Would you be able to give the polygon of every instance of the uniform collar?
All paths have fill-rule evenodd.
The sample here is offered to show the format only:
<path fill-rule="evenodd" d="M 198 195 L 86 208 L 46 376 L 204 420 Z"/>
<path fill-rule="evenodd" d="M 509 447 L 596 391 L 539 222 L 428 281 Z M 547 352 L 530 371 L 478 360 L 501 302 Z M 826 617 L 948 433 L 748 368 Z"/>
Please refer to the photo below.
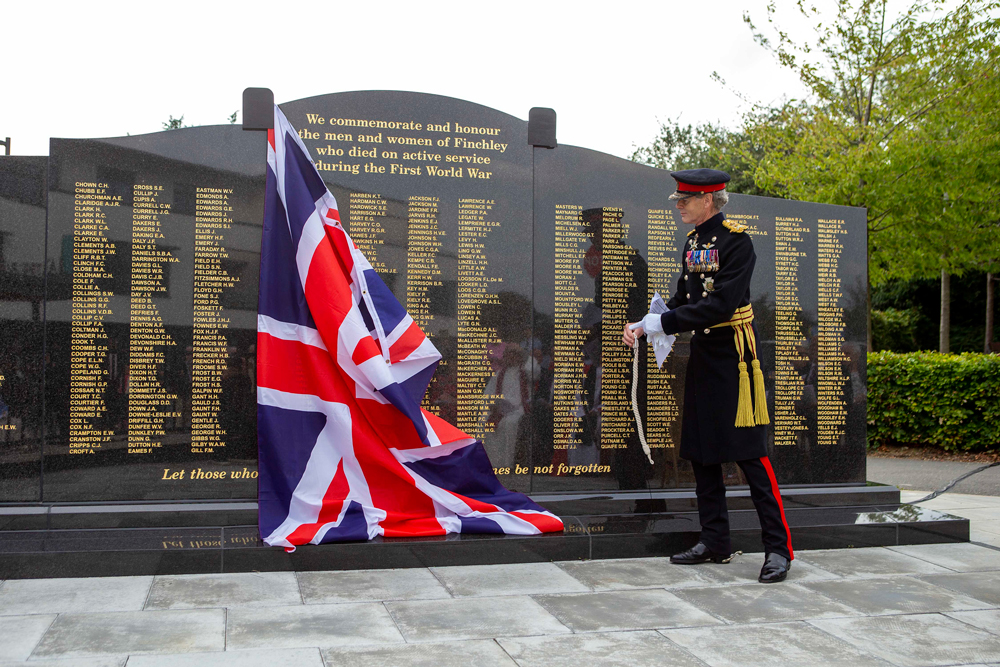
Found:
<path fill-rule="evenodd" d="M 724 213 L 720 212 L 696 226 L 697 235 L 701 237 L 707 234 L 710 234 L 721 227 L 725 218 Z"/>

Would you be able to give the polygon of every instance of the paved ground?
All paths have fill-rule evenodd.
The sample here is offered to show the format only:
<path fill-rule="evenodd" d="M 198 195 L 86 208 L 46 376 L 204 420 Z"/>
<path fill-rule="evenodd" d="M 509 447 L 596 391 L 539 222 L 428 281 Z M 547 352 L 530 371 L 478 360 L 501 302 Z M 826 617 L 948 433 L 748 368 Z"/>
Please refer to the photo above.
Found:
<path fill-rule="evenodd" d="M 749 553 L 728 565 L 673 566 L 661 558 L 398 570 L 30 580 L 11 580 L 0 584 L 0 665 L 157 667 L 165 665 L 250 666 L 417 665 L 640 666 L 963 665 L 1000 665 L 1000 498 L 946 494 L 926 505 L 972 518 L 974 544 L 800 552 L 786 583 L 766 586 L 754 582 L 763 556 Z"/>
<path fill-rule="evenodd" d="M 943 461 L 927 461 L 918 459 L 867 457 L 867 480 L 894 485 L 902 489 L 926 489 L 930 491 L 939 489 L 963 474 L 983 466 L 985 464 Z M 995 466 L 960 482 L 952 489 L 956 493 L 977 495 L 1000 496 L 1000 466 Z"/>

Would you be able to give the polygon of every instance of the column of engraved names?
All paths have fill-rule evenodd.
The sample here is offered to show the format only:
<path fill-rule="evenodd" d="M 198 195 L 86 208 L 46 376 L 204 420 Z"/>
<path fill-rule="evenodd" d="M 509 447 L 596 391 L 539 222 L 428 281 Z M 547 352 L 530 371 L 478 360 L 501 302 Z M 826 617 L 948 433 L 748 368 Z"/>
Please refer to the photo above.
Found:
<path fill-rule="evenodd" d="M 798 293 L 798 279 L 799 259 L 806 256 L 803 246 L 803 234 L 808 233 L 800 218 L 775 217 L 775 272 L 776 276 L 775 299 L 775 371 L 773 428 L 775 445 L 794 445 L 797 441 L 797 433 L 807 429 L 805 419 L 796 413 L 796 404 L 802 400 L 805 383 L 799 371 L 809 360 L 801 353 L 805 343 L 802 332 L 801 309 Z"/>
<path fill-rule="evenodd" d="M 349 210 L 347 230 L 355 244 L 376 271 L 381 275 L 397 273 L 396 267 L 387 267 L 381 257 L 381 248 L 384 244 L 386 229 L 384 222 L 387 214 L 388 202 L 379 194 L 352 192 L 349 197 Z"/>
<path fill-rule="evenodd" d="M 495 328 L 484 326 L 481 321 L 481 310 L 483 305 L 499 305 L 498 298 L 491 291 L 489 285 L 502 279 L 486 276 L 488 265 L 484 241 L 485 237 L 499 226 L 493 211 L 494 201 L 485 199 L 460 199 L 458 209 L 457 347 L 457 427 L 473 437 L 482 437 L 494 428 L 486 423 L 486 417 L 495 400 L 503 398 L 503 394 L 485 395 L 484 389 L 493 372 L 488 355 L 488 345 L 501 343 Z"/>
<path fill-rule="evenodd" d="M 600 401 L 601 405 L 601 449 L 626 448 L 634 427 L 631 409 L 630 391 L 632 352 L 621 344 L 621 333 L 627 321 L 628 292 L 636 287 L 634 279 L 629 270 L 628 248 L 620 240 L 628 234 L 621 220 L 623 216 L 623 209 L 605 207 L 602 214 L 601 299 L 602 318 L 601 375 Z"/>
<path fill-rule="evenodd" d="M 588 239 L 582 228 L 582 207 L 577 205 L 557 205 L 555 206 L 554 311 L 553 394 L 553 440 L 555 449 L 574 449 L 581 439 L 582 425 L 580 419 L 587 407 L 582 395 L 584 380 L 582 347 L 590 330 L 580 326 L 582 309 L 591 299 L 580 295 L 580 284 Z"/>
<path fill-rule="evenodd" d="M 96 182 L 77 182 L 74 189 L 71 333 L 69 422 L 69 454 L 93 453 L 113 437 L 113 430 L 95 428 L 95 421 L 105 416 L 107 408 L 104 398 L 107 380 L 108 339 L 103 322 L 111 312 L 109 303 L 112 291 L 101 289 L 96 281 L 110 278 L 106 257 L 115 254 L 115 246 L 107 237 L 106 208 L 121 206 L 121 198 L 108 194 L 108 184 Z"/>
<path fill-rule="evenodd" d="M 440 279 L 441 270 L 437 261 L 442 242 L 441 238 L 446 234 L 439 227 L 438 217 L 439 211 L 439 198 L 434 196 L 411 196 L 408 201 L 407 220 L 408 225 L 407 248 L 406 309 L 414 321 L 429 338 L 434 337 L 430 327 L 435 315 L 431 314 L 429 289 L 443 285 Z M 430 392 L 427 393 L 423 407 L 432 413 L 439 413 L 441 408 L 430 404 Z M 442 359 L 438 367 L 447 365 L 448 360 Z"/>
<path fill-rule="evenodd" d="M 647 302 L 651 301 L 655 292 L 659 290 L 665 302 L 669 299 L 669 291 L 681 271 L 676 244 L 677 225 L 673 210 L 659 209 L 649 209 L 647 215 L 647 237 L 648 287 Z M 672 431 L 679 419 L 679 408 L 670 384 L 677 377 L 668 371 L 671 365 L 665 362 L 662 369 L 657 366 L 655 356 L 650 348 L 647 358 L 646 437 L 650 448 L 674 446 Z"/>
<path fill-rule="evenodd" d="M 838 274 L 839 261 L 844 247 L 839 238 L 847 233 L 845 222 L 839 219 L 819 219 L 817 223 L 818 303 L 818 322 L 817 441 L 821 445 L 835 445 L 840 443 L 845 433 L 847 406 L 844 395 L 845 384 L 848 379 L 843 372 L 843 364 L 846 359 L 843 350 L 844 342 L 844 314 L 840 302 L 843 296 L 841 281 Z"/>
<path fill-rule="evenodd" d="M 180 261 L 157 245 L 157 241 L 163 238 L 162 219 L 170 214 L 170 205 L 159 200 L 164 188 L 158 185 L 135 185 L 133 190 L 129 368 L 128 389 L 128 454 L 148 454 L 162 445 L 161 439 L 165 434 L 164 421 L 180 415 L 172 410 L 177 394 L 169 394 L 162 384 L 162 367 L 165 360 L 164 347 L 177 345 L 165 330 L 162 318 L 154 301 L 154 295 L 166 293 L 164 265 Z"/>
<path fill-rule="evenodd" d="M 234 190 L 228 188 L 198 187 L 196 191 L 194 249 L 192 378 L 191 405 L 191 453 L 209 453 L 225 445 L 226 433 L 219 421 L 223 376 L 228 367 L 229 347 L 225 332 L 229 327 L 229 318 L 223 316 L 221 297 L 225 290 L 232 287 L 239 281 L 238 277 L 230 276 L 222 266 L 229 253 L 223 245 L 225 231 L 233 227 L 231 199 Z"/>

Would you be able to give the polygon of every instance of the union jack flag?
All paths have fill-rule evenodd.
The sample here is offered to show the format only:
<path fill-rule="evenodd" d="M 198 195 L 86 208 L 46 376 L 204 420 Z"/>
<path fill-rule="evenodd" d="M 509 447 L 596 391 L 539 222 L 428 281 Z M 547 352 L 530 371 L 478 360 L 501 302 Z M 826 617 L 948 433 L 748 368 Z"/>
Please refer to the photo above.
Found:
<path fill-rule="evenodd" d="M 342 227 L 335 198 L 327 189 L 294 128 L 275 105 L 275 128 L 269 132 L 258 313 L 257 374 L 259 472 L 259 528 L 265 543 L 291 549 L 300 544 L 372 539 L 378 536 L 426 536 L 461 532 L 531 534 L 562 531 L 562 521 L 522 494 L 509 491 L 498 482 L 482 443 L 419 407 L 441 355 L 379 277 Z"/>

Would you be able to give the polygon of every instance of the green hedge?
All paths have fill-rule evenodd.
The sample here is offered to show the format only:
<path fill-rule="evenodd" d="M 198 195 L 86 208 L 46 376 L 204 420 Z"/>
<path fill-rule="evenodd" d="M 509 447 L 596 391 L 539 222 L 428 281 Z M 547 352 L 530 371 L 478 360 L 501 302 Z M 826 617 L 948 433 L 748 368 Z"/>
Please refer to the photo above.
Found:
<path fill-rule="evenodd" d="M 924 352 L 900 354 L 889 352 L 876 352 L 868 355 L 867 377 L 868 444 L 876 447 L 884 444 L 929 445 L 952 451 L 979 451 L 1000 449 L 1000 355 L 965 353 L 959 355 Z"/>

